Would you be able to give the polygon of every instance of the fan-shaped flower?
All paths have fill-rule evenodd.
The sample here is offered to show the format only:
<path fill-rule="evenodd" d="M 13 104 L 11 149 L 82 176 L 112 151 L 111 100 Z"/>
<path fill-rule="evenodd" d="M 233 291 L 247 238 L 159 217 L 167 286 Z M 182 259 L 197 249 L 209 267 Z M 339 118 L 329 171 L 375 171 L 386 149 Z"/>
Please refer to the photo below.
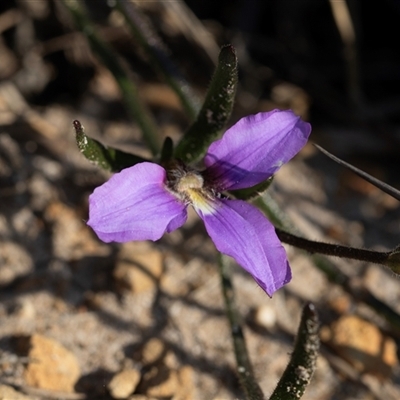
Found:
<path fill-rule="evenodd" d="M 89 224 L 103 242 L 124 242 L 136 240 L 158 240 L 164 233 L 168 233 L 182 226 L 187 218 L 187 207 L 191 204 L 204 223 L 207 231 L 219 251 L 234 258 L 270 296 L 292 278 L 285 251 L 276 234 L 273 226 L 257 208 L 247 202 L 228 198 L 223 192 L 251 187 L 268 179 L 285 163 L 295 156 L 306 143 L 311 131 L 310 125 L 302 120 L 291 111 L 275 110 L 246 117 L 227 130 L 221 139 L 211 144 L 204 159 L 205 170 L 199 171 L 178 161 L 165 169 L 158 164 L 147 162 L 139 163 L 112 176 L 110 180 L 95 190 L 89 199 Z"/>

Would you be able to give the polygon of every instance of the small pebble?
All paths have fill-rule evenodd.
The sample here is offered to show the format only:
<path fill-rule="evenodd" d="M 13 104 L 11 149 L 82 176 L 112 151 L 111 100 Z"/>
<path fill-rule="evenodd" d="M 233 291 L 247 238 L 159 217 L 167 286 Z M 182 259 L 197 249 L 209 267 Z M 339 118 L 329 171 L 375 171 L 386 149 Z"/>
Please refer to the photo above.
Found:
<path fill-rule="evenodd" d="M 108 389 L 111 396 L 115 399 L 125 399 L 134 392 L 140 380 L 141 376 L 139 371 L 135 369 L 126 369 L 116 374 L 108 384 Z"/>

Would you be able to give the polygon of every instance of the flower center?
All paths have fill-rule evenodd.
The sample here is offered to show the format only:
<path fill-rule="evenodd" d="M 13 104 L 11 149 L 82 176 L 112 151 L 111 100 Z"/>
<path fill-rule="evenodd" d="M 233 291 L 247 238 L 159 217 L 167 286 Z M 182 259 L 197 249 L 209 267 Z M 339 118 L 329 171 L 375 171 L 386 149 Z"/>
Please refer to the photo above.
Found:
<path fill-rule="evenodd" d="M 205 184 L 204 179 L 200 172 L 194 170 L 190 170 L 186 167 L 179 166 L 178 168 L 174 168 L 168 171 L 168 186 L 173 193 L 180 199 L 191 205 L 196 209 L 200 210 L 204 213 L 211 213 L 213 210 L 212 202 L 215 198 L 213 191 L 206 187 Z"/>
<path fill-rule="evenodd" d="M 202 176 L 199 174 L 195 172 L 188 172 L 188 173 L 180 178 L 176 185 L 176 190 L 181 193 L 185 193 L 192 190 L 200 190 L 202 189 L 204 184 L 204 180 Z"/>

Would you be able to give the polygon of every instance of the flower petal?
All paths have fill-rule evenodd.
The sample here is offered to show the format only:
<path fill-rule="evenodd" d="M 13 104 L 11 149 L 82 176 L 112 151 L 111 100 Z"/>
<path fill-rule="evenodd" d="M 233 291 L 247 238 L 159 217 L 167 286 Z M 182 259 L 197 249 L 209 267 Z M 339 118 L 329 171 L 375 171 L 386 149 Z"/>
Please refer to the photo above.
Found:
<path fill-rule="evenodd" d="M 213 183 L 217 190 L 232 190 L 245 188 L 253 186 L 269 178 L 285 163 L 295 156 L 306 143 L 312 127 L 291 111 L 274 110 L 270 112 L 261 113 L 243 118 L 225 132 L 221 139 L 211 144 L 205 157 L 206 174 Z"/>
<path fill-rule="evenodd" d="M 212 202 L 212 209 L 195 209 L 203 220 L 208 233 L 219 251 L 234 258 L 245 270 L 249 272 L 261 287 L 271 296 L 277 290 L 290 281 L 291 274 L 285 250 L 276 234 L 273 226 L 257 208 L 243 201 L 222 199 Z"/>
<path fill-rule="evenodd" d="M 123 170 L 111 177 L 109 181 L 94 190 L 93 194 L 89 198 L 89 219 L 87 223 L 95 231 L 99 238 L 105 242 L 125 242 L 135 240 L 157 240 L 166 232 L 170 232 L 183 225 L 187 218 L 186 206 L 165 189 L 166 172 L 160 165 L 144 162 Z"/>

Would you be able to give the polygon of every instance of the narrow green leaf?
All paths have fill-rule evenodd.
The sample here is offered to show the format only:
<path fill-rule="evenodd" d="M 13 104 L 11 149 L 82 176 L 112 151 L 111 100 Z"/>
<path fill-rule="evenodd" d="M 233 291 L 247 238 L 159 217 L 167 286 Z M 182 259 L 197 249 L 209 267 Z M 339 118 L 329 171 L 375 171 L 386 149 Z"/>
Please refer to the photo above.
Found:
<path fill-rule="evenodd" d="M 266 180 L 260 183 L 249 188 L 237 190 L 233 190 L 229 192 L 236 198 L 241 200 L 250 201 L 254 200 L 260 196 L 264 194 L 271 184 L 273 180 L 273 177 L 271 177 Z"/>
<path fill-rule="evenodd" d="M 166 137 L 164 141 L 161 153 L 160 163 L 163 165 L 163 164 L 167 164 L 172 160 L 173 156 L 173 142 L 171 138 L 170 137 Z"/>
<path fill-rule="evenodd" d="M 79 149 L 84 156 L 92 163 L 106 170 L 113 172 L 118 172 L 125 168 L 127 168 L 141 162 L 148 161 L 136 155 L 126 153 L 113 148 L 107 147 L 103 145 L 99 142 L 87 136 L 84 131 L 84 128 L 79 121 L 75 120 L 73 124 L 76 134 L 76 141 Z"/>
<path fill-rule="evenodd" d="M 194 120 L 200 108 L 200 103 L 187 81 L 184 78 L 177 65 L 173 63 L 169 55 L 169 51 L 165 44 L 134 3 L 126 0 L 116 0 L 114 6 L 124 17 L 131 31 L 147 54 L 151 67 L 164 78 L 166 82 L 177 95 L 184 109 L 191 120 Z"/>
<path fill-rule="evenodd" d="M 103 63 L 110 71 L 113 75 L 121 91 L 128 114 L 137 122 L 142 132 L 143 138 L 154 155 L 159 153 L 161 146 L 161 140 L 158 134 L 156 124 L 152 116 L 145 105 L 141 101 L 138 95 L 138 91 L 119 59 L 110 46 L 103 41 L 96 33 L 95 29 L 91 21 L 87 16 L 81 2 L 74 0 L 62 0 L 62 3 L 66 6 L 79 30 L 84 33 L 94 51 L 99 57 Z"/>
<path fill-rule="evenodd" d="M 219 56 L 219 61 L 215 71 L 208 91 L 204 103 L 196 120 L 183 137 L 176 149 L 175 156 L 185 162 L 194 162 L 204 155 L 209 145 L 216 139 L 227 122 L 231 114 L 235 97 L 238 77 L 237 76 L 237 59 L 235 50 L 232 45 L 226 45 L 222 47 Z"/>
<path fill-rule="evenodd" d="M 319 320 L 314 305 L 310 303 L 304 307 L 295 345 L 290 361 L 270 399 L 271 400 L 297 400 L 301 398 L 315 371 L 319 348 L 319 338 L 318 334 L 319 326 Z"/>

